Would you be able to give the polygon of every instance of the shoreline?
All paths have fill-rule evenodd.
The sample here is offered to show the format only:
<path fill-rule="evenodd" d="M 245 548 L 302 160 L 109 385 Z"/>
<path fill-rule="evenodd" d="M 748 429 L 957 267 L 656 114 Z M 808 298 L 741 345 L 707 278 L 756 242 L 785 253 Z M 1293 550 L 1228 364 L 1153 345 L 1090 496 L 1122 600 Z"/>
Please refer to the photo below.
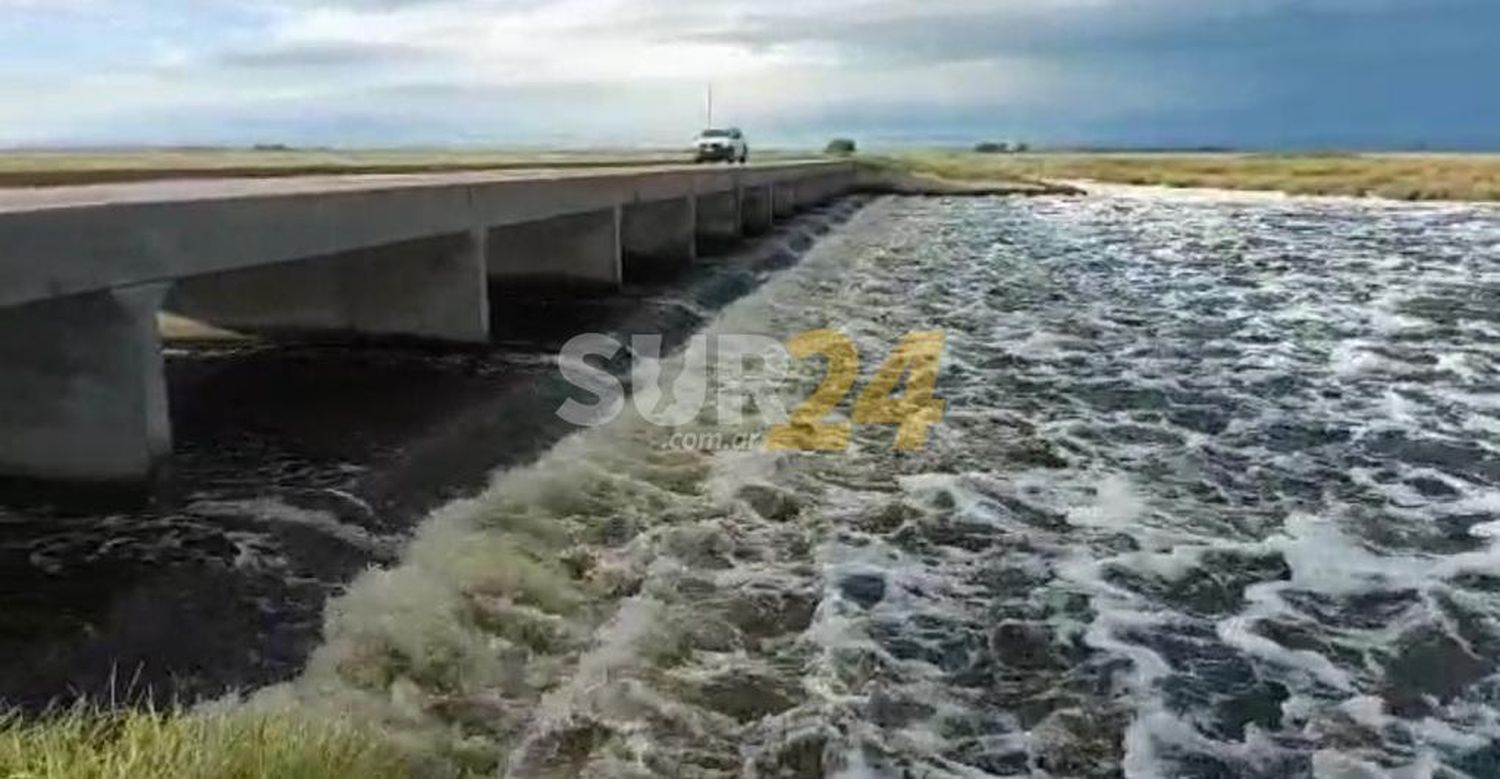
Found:
<path fill-rule="evenodd" d="M 1002 181 L 1048 183 L 1086 182 L 1098 185 L 1157 187 L 1167 190 L 1209 190 L 1280 193 L 1289 196 L 1319 196 L 1406 202 L 1500 202 L 1500 154 L 1439 155 L 1170 153 L 1152 154 L 1063 154 L 1037 153 L 987 154 L 968 152 L 914 152 L 859 158 L 866 168 L 887 173 L 928 176 L 952 182 Z"/>
<path fill-rule="evenodd" d="M 1213 199 L 1237 198 L 1263 200 L 1307 200 L 1396 207 L 1403 206 L 1435 206 L 1500 207 L 1500 200 L 1468 200 L 1435 198 L 1415 200 L 1400 199 L 1375 195 L 1352 195 L 1332 193 L 1297 193 L 1271 189 L 1230 188 L 1211 186 L 1177 186 L 1157 184 L 1132 184 L 1090 179 L 1073 179 L 1054 183 L 1085 188 L 1085 195 L 1149 196 Z"/>

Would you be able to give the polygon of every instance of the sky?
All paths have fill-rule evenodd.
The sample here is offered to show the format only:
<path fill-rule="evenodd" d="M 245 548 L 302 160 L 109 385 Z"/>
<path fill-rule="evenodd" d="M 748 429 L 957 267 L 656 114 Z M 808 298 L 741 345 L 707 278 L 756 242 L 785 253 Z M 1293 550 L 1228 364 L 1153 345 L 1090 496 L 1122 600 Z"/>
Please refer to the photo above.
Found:
<path fill-rule="evenodd" d="M 1021 140 L 1040 146 L 1500 149 L 1500 0 L 0 0 L 0 146 L 79 145 L 526 146 L 550 147 L 683 145 L 704 122 L 706 85 L 714 84 L 717 124 L 741 126 L 759 147 L 817 145 L 834 135 L 854 137 L 867 147 Z"/>

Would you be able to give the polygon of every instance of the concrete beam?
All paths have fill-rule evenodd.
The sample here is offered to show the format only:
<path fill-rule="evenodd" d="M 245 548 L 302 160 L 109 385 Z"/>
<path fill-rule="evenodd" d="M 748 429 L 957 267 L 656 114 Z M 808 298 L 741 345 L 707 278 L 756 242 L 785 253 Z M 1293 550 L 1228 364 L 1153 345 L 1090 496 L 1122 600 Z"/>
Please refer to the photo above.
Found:
<path fill-rule="evenodd" d="M 689 266 L 697 258 L 696 227 L 697 221 L 696 198 L 690 196 L 675 199 L 634 203 L 623 207 L 621 214 L 621 238 L 625 277 L 631 279 L 655 279 L 668 278 Z"/>
<path fill-rule="evenodd" d="M 700 250 L 721 251 L 740 241 L 743 236 L 744 228 L 739 190 L 733 189 L 727 191 L 707 193 L 701 193 L 697 196 L 696 215 L 697 225 L 696 229 Z"/>
<path fill-rule="evenodd" d="M 772 208 L 774 218 L 779 219 L 789 218 L 795 215 L 798 207 L 797 192 L 797 185 L 793 183 L 772 184 Z"/>
<path fill-rule="evenodd" d="M 769 231 L 773 225 L 774 216 L 773 207 L 773 187 L 768 186 L 744 186 L 741 191 L 741 207 L 743 228 L 745 235 L 759 235 Z"/>
<path fill-rule="evenodd" d="M 183 279 L 168 298 L 168 310 L 230 330 L 269 333 L 288 332 L 399 336 L 445 341 L 483 343 L 489 338 L 489 307 L 485 260 L 486 231 L 471 231 L 257 268 Z"/>
<path fill-rule="evenodd" d="M 494 228 L 489 231 L 488 273 L 491 281 L 616 289 L 624 282 L 621 246 L 621 208 L 605 209 Z"/>
<path fill-rule="evenodd" d="M 171 447 L 171 432 L 156 315 L 167 286 L 159 284 L 49 300 L 0 310 L 0 462 L 0 476 L 28 480 L 106 484 L 137 482 L 149 476 Z"/>

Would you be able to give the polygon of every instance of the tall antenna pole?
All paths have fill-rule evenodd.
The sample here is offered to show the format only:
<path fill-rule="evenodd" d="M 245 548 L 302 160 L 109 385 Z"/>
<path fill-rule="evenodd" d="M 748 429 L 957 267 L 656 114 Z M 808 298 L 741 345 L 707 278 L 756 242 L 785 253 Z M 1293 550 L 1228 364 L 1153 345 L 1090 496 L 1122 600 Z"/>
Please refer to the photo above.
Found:
<path fill-rule="evenodd" d="M 707 88 L 707 122 L 706 127 L 710 128 L 714 128 L 713 119 L 713 112 L 714 106 L 713 99 L 713 86 L 711 82 Z"/>

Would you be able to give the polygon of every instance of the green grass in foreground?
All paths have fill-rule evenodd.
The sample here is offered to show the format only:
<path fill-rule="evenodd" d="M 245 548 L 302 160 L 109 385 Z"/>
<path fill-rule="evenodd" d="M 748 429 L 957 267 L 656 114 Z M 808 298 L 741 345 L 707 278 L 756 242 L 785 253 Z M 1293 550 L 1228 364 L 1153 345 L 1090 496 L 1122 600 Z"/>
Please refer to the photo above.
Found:
<path fill-rule="evenodd" d="M 989 154 L 950 152 L 924 152 L 873 159 L 876 164 L 891 165 L 918 173 L 959 181 L 1018 180 L 1089 180 L 1124 184 L 1276 191 L 1288 193 L 1380 197 L 1405 200 L 1500 201 L 1500 155 L 1464 154 L 1260 154 L 1205 153 Z"/>
<path fill-rule="evenodd" d="M 295 716 L 252 713 L 239 709 L 207 713 L 135 711 L 106 712 L 80 705 L 42 718 L 27 719 L 14 715 L 0 716 L 0 779 L 393 779 L 409 776 L 404 758 L 371 734 L 338 723 L 316 722 Z"/>

